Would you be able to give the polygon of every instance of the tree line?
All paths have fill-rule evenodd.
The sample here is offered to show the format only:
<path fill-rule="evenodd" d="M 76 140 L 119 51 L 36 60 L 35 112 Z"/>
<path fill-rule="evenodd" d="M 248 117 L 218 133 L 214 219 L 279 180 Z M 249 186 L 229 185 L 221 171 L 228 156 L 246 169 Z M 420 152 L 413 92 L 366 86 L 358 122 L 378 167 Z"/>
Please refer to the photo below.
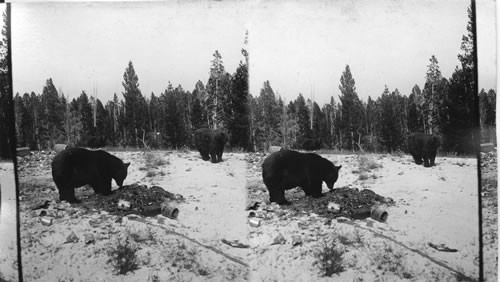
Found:
<path fill-rule="evenodd" d="M 41 94 L 32 93 L 16 94 L 14 101 L 16 112 L 16 130 L 18 145 L 38 149 L 50 148 L 57 143 L 94 147 L 109 146 L 160 148 L 172 148 L 193 147 L 193 136 L 196 129 L 204 127 L 225 129 L 230 135 L 230 146 L 249 151 L 264 150 L 273 144 L 296 149 L 320 149 L 379 151 L 393 152 L 404 150 L 407 137 L 411 132 L 422 132 L 437 135 L 441 140 L 441 151 L 461 153 L 474 153 L 473 132 L 477 129 L 474 117 L 475 109 L 473 47 L 471 12 L 469 7 L 469 23 L 461 44 L 460 63 L 449 79 L 442 76 L 437 58 L 433 55 L 429 60 L 423 88 L 415 84 L 410 93 L 401 94 L 398 89 L 390 90 L 388 86 L 376 93 L 377 99 L 361 100 L 358 95 L 354 77 L 348 64 L 341 74 L 339 84 L 340 95 L 321 106 L 300 94 L 295 100 L 285 101 L 274 93 L 269 81 L 264 82 L 259 95 L 253 96 L 248 90 L 248 51 L 242 48 L 244 59 L 233 73 L 226 72 L 220 52 L 214 51 L 207 82 L 198 81 L 190 92 L 179 85 L 175 88 L 169 81 L 165 90 L 158 94 L 143 95 L 139 86 L 139 79 L 130 61 L 123 74 L 121 98 L 115 92 L 113 99 L 104 103 L 83 91 L 78 97 L 68 101 L 64 94 L 58 92 L 52 79 L 48 78 Z M 495 121 L 496 92 L 483 90 L 479 93 L 480 125 L 483 133 L 481 142 L 496 142 Z"/>
<path fill-rule="evenodd" d="M 468 12 L 469 19 L 467 27 L 467 34 L 462 37 L 461 53 L 457 55 L 460 62 L 449 79 L 442 76 L 437 58 L 433 55 L 430 59 L 423 88 L 415 84 L 411 92 L 406 95 L 401 94 L 397 88 L 392 91 L 386 86 L 375 101 L 370 95 L 366 102 L 360 99 L 356 90 L 355 81 L 348 64 L 340 77 L 339 88 L 341 93 L 337 99 L 331 98 L 330 102 L 321 107 L 315 102 L 307 99 L 301 94 L 294 100 L 287 103 L 275 95 L 269 81 L 264 82 L 259 96 L 250 99 L 251 139 L 255 149 L 264 149 L 271 145 L 281 145 L 288 148 L 311 149 L 327 148 L 341 150 L 386 151 L 384 152 L 404 151 L 408 135 L 413 132 L 422 132 L 436 135 L 441 139 L 441 151 L 468 154 L 475 152 L 473 134 L 477 127 L 477 121 L 474 114 L 476 110 L 475 99 L 479 98 L 481 139 L 476 141 L 496 143 L 495 118 L 496 93 L 492 88 L 487 92 L 483 89 L 476 98 L 474 87 L 474 79 L 472 15 L 470 6 Z"/>
<path fill-rule="evenodd" d="M 32 93 L 16 94 L 14 101 L 16 112 L 16 130 L 18 146 L 26 146 L 35 149 L 51 148 L 54 144 L 61 143 L 93 147 L 111 146 L 157 148 L 173 148 L 192 147 L 194 130 L 204 127 L 215 129 L 220 128 L 232 133 L 231 146 L 248 148 L 246 135 L 248 126 L 247 110 L 248 90 L 248 73 L 247 60 L 241 61 L 233 75 L 225 70 L 221 54 L 216 50 L 213 56 L 209 78 L 205 85 L 201 80 L 197 82 L 192 91 L 187 91 L 180 85 L 174 87 L 169 81 L 165 90 L 158 94 L 152 93 L 148 96 L 142 94 L 139 85 L 139 79 L 134 69 L 133 63 L 129 62 L 123 74 L 123 89 L 121 99 L 115 92 L 113 99 L 104 103 L 99 99 L 83 91 L 79 96 L 69 101 L 64 94 L 57 91 L 54 81 L 48 78 L 41 94 Z M 247 59 L 246 49 L 241 51 Z"/>

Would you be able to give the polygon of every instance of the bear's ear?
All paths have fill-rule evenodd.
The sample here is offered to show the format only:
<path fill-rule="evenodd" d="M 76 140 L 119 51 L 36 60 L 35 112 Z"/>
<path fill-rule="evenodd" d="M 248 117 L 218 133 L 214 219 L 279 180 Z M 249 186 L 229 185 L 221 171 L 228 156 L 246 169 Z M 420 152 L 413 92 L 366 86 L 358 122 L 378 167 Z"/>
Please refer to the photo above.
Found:
<path fill-rule="evenodd" d="M 130 164 L 130 162 L 126 163 L 124 163 L 125 168 L 128 168 Z"/>

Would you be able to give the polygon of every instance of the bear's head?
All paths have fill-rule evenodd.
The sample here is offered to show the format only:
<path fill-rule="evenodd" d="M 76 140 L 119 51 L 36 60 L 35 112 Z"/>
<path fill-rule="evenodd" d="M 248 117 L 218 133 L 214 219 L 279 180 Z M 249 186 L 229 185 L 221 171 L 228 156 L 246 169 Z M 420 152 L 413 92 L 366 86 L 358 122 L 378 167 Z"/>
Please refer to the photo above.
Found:
<path fill-rule="evenodd" d="M 336 181 L 338 180 L 338 173 L 341 167 L 342 166 L 336 166 L 332 164 L 332 168 L 328 170 L 327 174 L 323 179 L 329 189 L 332 190 Z"/>
<path fill-rule="evenodd" d="M 113 174 L 113 178 L 118 186 L 120 187 L 123 186 L 123 183 L 126 177 L 127 177 L 128 169 L 130 163 L 123 163 L 118 169 L 117 168 Z"/>
<path fill-rule="evenodd" d="M 433 138 L 432 142 L 433 144 L 433 148 L 436 149 L 441 145 L 440 139 L 436 136 L 432 136 Z"/>

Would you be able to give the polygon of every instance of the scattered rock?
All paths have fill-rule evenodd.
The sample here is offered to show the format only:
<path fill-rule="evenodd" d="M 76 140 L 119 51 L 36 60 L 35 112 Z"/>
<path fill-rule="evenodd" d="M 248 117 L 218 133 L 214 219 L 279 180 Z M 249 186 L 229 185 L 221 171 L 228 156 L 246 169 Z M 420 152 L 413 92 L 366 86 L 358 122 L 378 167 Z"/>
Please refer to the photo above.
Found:
<path fill-rule="evenodd" d="M 84 242 L 86 245 L 92 243 L 96 242 L 95 241 L 94 235 L 90 233 L 86 234 L 84 236 Z"/>
<path fill-rule="evenodd" d="M 257 210 L 259 208 L 260 204 L 260 202 L 256 201 L 247 206 L 245 210 Z"/>
<path fill-rule="evenodd" d="M 49 206 L 50 201 L 48 200 L 43 200 L 33 205 L 30 209 L 32 210 L 43 209 L 47 209 Z"/>
<path fill-rule="evenodd" d="M 72 231 L 68 237 L 66 239 L 65 243 L 75 243 L 79 241 L 79 239 L 76 234 Z"/>
<path fill-rule="evenodd" d="M 292 246 L 300 245 L 302 244 L 302 240 L 301 236 L 297 235 L 293 235 L 292 238 Z"/>
<path fill-rule="evenodd" d="M 273 245 L 280 244 L 284 244 L 286 243 L 286 239 L 284 237 L 280 232 L 273 240 L 274 241 L 270 244 Z"/>

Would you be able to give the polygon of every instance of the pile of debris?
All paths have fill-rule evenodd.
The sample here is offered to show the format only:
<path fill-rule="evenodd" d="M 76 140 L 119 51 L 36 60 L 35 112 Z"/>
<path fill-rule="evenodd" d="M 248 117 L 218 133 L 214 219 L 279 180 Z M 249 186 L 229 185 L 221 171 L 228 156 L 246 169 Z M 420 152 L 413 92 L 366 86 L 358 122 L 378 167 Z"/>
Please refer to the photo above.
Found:
<path fill-rule="evenodd" d="M 396 204 L 393 199 L 381 196 L 369 189 L 360 190 L 357 188 L 343 187 L 334 189 L 324 194 L 324 196 L 319 198 L 305 197 L 303 196 L 299 199 L 294 199 L 290 198 L 292 205 L 288 206 L 282 206 L 286 209 L 289 209 L 297 213 L 306 212 L 314 213 L 329 218 L 345 217 L 352 218 L 364 218 L 369 217 L 373 207 L 380 205 L 388 206 Z"/>
<path fill-rule="evenodd" d="M 262 152 L 259 152 L 255 153 L 248 153 L 246 156 L 245 160 L 250 164 L 261 165 L 266 155 Z"/>
<path fill-rule="evenodd" d="M 497 154 L 496 150 L 485 153 L 483 151 L 481 154 L 481 168 L 490 167 L 497 164 Z"/>
<path fill-rule="evenodd" d="M 185 200 L 183 196 L 179 194 L 174 194 L 165 190 L 161 187 L 157 186 L 153 186 L 149 188 L 145 185 L 131 184 L 133 185 L 126 185 L 116 190 L 110 196 L 102 196 L 91 193 L 81 204 L 82 206 L 91 209 L 104 210 L 114 215 L 123 216 L 134 214 L 146 216 L 154 216 L 161 213 L 162 208 L 165 202 L 177 203 L 182 202 Z"/>
<path fill-rule="evenodd" d="M 55 152 L 51 151 L 32 151 L 22 156 L 17 156 L 17 166 L 18 170 L 23 171 L 30 168 L 43 167 L 50 167 L 52 160 L 55 156 Z"/>

